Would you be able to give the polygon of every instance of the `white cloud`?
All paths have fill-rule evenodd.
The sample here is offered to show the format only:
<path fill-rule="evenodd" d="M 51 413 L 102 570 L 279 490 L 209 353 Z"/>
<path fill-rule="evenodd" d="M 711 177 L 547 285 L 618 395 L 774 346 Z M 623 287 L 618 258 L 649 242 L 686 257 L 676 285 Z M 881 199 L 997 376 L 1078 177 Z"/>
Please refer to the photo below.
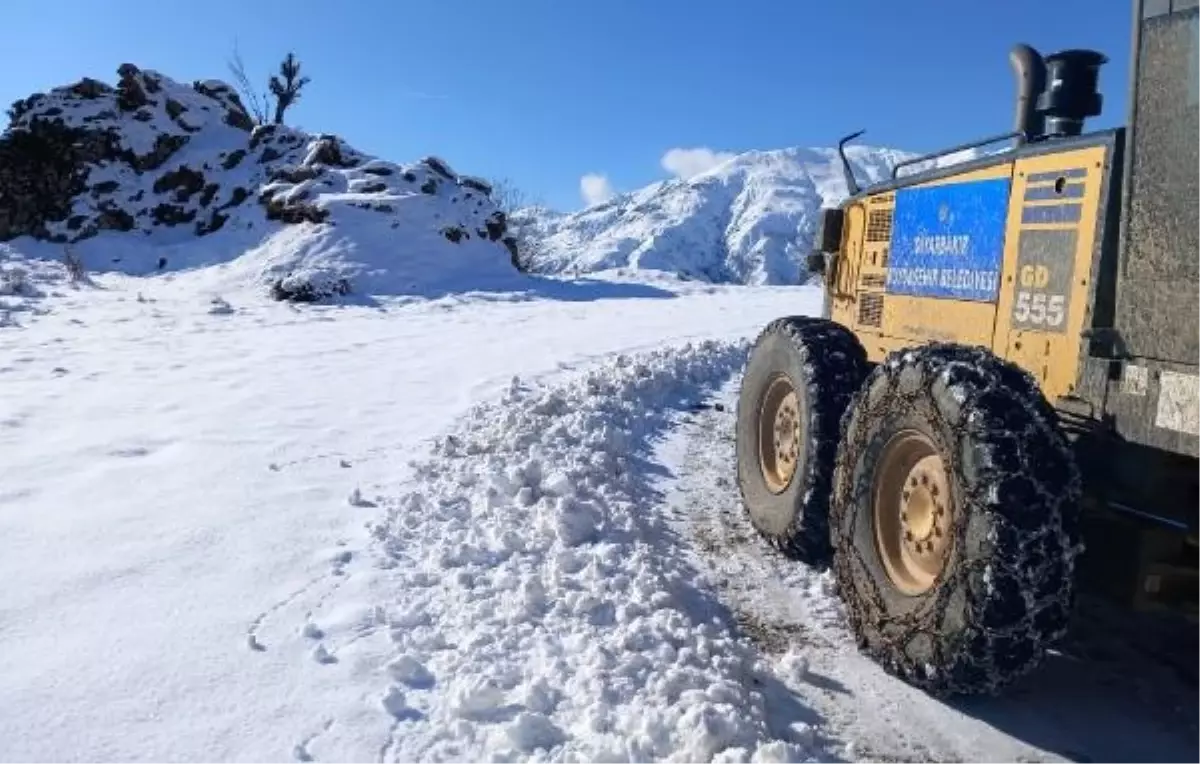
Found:
<path fill-rule="evenodd" d="M 580 192 L 585 203 L 590 206 L 604 202 L 614 196 L 615 192 L 608 178 L 604 174 L 589 173 L 582 176 L 580 180 Z"/>
<path fill-rule="evenodd" d="M 662 156 L 661 163 L 662 167 L 676 176 L 685 180 L 708 170 L 736 156 L 734 153 L 713 150 L 705 147 L 697 148 L 671 148 Z"/>

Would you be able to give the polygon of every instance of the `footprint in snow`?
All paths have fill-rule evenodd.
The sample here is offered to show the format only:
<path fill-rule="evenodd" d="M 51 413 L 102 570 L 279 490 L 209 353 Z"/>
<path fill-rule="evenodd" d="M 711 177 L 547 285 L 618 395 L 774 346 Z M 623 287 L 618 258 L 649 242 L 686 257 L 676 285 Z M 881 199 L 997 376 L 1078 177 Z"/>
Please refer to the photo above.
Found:
<path fill-rule="evenodd" d="M 326 649 L 324 645 L 319 643 L 313 650 L 311 654 L 313 659 L 318 663 L 323 664 L 331 664 L 337 662 L 337 658 Z"/>
<path fill-rule="evenodd" d="M 150 454 L 150 449 L 143 447 L 130 447 L 128 448 L 119 448 L 109 451 L 110 456 L 127 458 L 142 457 Z"/>

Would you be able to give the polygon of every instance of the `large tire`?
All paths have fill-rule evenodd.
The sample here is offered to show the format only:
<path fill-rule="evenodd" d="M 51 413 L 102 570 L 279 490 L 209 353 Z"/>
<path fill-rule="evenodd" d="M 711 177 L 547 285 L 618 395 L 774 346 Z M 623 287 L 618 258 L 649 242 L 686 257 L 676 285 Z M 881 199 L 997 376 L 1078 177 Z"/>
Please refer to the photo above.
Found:
<path fill-rule="evenodd" d="M 937 344 L 893 354 L 869 376 L 849 408 L 837 459 L 830 518 L 836 583 L 861 649 L 893 674 L 936 695 L 995 693 L 1035 667 L 1051 644 L 1065 633 L 1073 601 L 1074 562 L 1081 549 L 1078 520 L 1081 485 L 1078 467 L 1049 406 L 1028 373 L 984 350 Z"/>
<path fill-rule="evenodd" d="M 798 316 L 776 319 L 759 334 L 749 356 L 738 401 L 736 439 L 738 486 L 751 523 L 761 536 L 786 556 L 818 566 L 829 562 L 828 503 L 841 418 L 854 391 L 866 375 L 866 354 L 856 337 L 843 326 L 825 319 Z M 780 481 L 778 471 L 770 469 L 773 443 L 764 443 L 764 434 L 773 431 L 773 421 L 763 421 L 764 404 L 778 397 L 776 391 L 793 392 L 794 439 L 791 449 L 791 475 Z"/>

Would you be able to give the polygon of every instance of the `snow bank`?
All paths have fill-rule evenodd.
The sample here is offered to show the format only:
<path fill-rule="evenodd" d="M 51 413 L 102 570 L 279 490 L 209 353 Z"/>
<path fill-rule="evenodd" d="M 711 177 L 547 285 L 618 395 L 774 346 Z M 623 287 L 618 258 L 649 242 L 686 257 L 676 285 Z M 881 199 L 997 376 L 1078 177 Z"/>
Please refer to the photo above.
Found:
<path fill-rule="evenodd" d="M 487 182 L 457 173 L 436 156 L 401 165 L 368 157 L 332 135 L 312 135 L 283 126 L 254 126 L 231 87 L 213 80 L 184 85 L 154 71 L 124 64 L 116 87 L 88 79 L 14 104 L 12 122 L 0 141 L 0 239 L 26 258 L 61 260 L 69 252 L 90 271 L 109 271 L 138 276 L 235 263 L 249 252 L 249 260 L 229 269 L 249 285 L 282 299 L 315 300 L 350 292 L 419 294 L 430 285 L 442 290 L 515 275 L 506 221 L 492 200 Z"/>
<path fill-rule="evenodd" d="M 803 284 L 802 263 L 811 251 L 821 208 L 838 206 L 848 195 L 841 163 L 835 148 L 790 148 L 773 151 L 748 151 L 690 179 L 659 182 L 575 213 L 565 214 L 542 208 L 526 208 L 513 215 L 512 224 L 522 240 L 531 241 L 533 270 L 546 273 L 596 272 L 623 267 L 659 270 L 708 281 L 753 284 Z M 857 145 L 845 149 L 860 186 L 890 178 L 893 165 L 918 155 L 892 149 Z M 905 172 L 959 163 L 979 154 L 972 150 L 917 164 Z"/>
<path fill-rule="evenodd" d="M 416 467 L 417 482 L 373 529 L 382 562 L 395 579 L 377 590 L 397 592 L 394 600 L 380 604 L 396 651 L 378 688 L 379 709 L 396 719 L 386 759 L 759 761 L 804 759 L 811 731 L 773 728 L 771 694 L 781 687 L 751 646 L 736 635 L 732 617 L 710 592 L 654 508 L 657 498 L 650 484 L 649 441 L 665 426 L 672 411 L 695 403 L 701 393 L 737 371 L 745 359 L 746 343 L 706 343 L 618 358 L 570 383 L 531 390 L 515 378 L 503 400 L 474 407 L 454 431 L 438 441 L 432 458 Z"/>

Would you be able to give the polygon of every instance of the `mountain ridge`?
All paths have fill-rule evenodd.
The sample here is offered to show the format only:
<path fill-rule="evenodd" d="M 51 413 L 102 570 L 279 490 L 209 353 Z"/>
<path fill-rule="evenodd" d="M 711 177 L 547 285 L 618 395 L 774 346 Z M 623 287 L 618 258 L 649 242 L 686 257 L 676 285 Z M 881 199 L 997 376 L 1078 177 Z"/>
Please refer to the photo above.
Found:
<path fill-rule="evenodd" d="M 576 212 L 561 212 L 533 206 L 518 210 L 509 217 L 522 242 L 530 249 L 526 268 L 537 273 L 586 273 L 622 268 L 671 272 L 680 276 L 714 282 L 759 285 L 795 284 L 803 281 L 801 265 L 811 250 L 821 208 L 839 205 L 848 195 L 840 157 L 833 147 L 790 147 L 778 149 L 746 151 L 690 178 L 663 179 Z M 845 152 L 860 187 L 888 178 L 897 162 L 920 158 L 918 154 L 893 148 L 860 144 L 847 147 Z M 971 150 L 921 163 L 913 168 L 949 165 L 979 155 Z"/>

